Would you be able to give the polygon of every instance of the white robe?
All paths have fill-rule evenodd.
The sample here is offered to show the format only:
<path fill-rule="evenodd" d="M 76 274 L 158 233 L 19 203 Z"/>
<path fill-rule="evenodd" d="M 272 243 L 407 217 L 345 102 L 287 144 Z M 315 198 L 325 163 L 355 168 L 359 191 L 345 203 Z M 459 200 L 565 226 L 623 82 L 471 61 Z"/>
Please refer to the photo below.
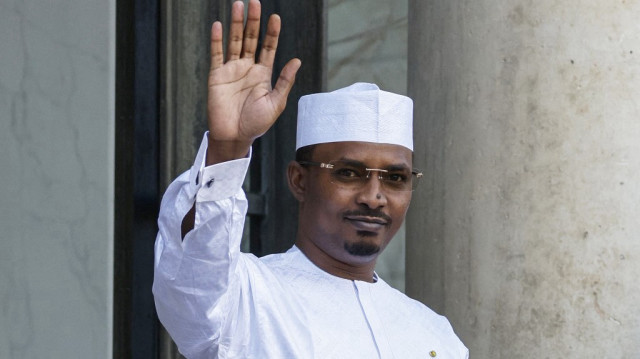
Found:
<path fill-rule="evenodd" d="M 454 333 L 448 321 L 419 302 L 409 298 L 380 279 L 373 283 L 349 280 L 333 276 L 316 267 L 296 246 L 285 253 L 266 256 L 261 258 L 239 252 L 247 204 L 246 198 L 241 186 L 249 164 L 249 157 L 204 168 L 206 134 L 193 167 L 179 177 L 169 186 L 162 200 L 155 251 L 155 273 L 153 289 L 158 316 L 178 346 L 180 352 L 188 358 L 384 358 L 468 358 L 468 351 Z M 196 201 L 196 216 L 194 229 L 181 240 L 181 220 Z"/>

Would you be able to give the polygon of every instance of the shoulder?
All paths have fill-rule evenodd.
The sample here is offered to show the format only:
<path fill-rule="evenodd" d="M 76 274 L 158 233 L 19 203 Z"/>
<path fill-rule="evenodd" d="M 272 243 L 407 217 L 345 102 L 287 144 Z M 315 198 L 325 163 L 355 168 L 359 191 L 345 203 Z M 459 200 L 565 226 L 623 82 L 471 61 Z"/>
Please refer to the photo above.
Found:
<path fill-rule="evenodd" d="M 286 253 L 280 253 L 272 254 L 261 257 L 256 257 L 255 255 L 248 253 L 244 253 L 241 257 L 242 265 L 247 271 L 250 277 L 261 277 L 276 281 L 282 281 L 290 273 L 292 259 L 290 253 L 284 252 Z"/>
<path fill-rule="evenodd" d="M 327 274 L 323 272 L 312 264 L 298 248 L 294 246 L 287 251 L 282 253 L 278 253 L 264 256 L 258 259 L 275 273 L 289 277 L 296 276 L 294 277 L 314 278 L 318 276 L 327 276 Z"/>
<path fill-rule="evenodd" d="M 255 261 L 259 263 L 273 272 L 280 274 L 285 268 L 289 267 L 292 259 L 290 254 L 286 252 L 282 253 L 279 253 L 267 255 L 259 258 L 255 258 Z"/>

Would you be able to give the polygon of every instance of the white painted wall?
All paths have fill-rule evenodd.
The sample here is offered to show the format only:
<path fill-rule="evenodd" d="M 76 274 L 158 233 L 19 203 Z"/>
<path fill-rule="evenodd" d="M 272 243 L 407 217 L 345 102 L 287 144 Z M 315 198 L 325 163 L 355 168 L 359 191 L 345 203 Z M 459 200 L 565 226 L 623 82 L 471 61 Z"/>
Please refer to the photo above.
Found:
<path fill-rule="evenodd" d="M 0 358 L 110 358 L 112 342 L 112 311 L 114 132 L 114 77 L 115 0 L 0 0 L 0 313 Z"/>

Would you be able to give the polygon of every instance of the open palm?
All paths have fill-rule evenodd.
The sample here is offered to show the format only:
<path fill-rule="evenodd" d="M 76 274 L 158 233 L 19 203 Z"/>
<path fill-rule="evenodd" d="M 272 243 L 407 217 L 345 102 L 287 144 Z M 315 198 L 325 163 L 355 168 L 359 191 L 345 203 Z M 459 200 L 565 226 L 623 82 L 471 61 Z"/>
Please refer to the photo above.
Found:
<path fill-rule="evenodd" d="M 273 89 L 271 85 L 271 77 L 280 29 L 280 19 L 278 15 L 272 15 L 269 19 L 263 45 L 259 55 L 259 62 L 255 61 L 260 19 L 260 3 L 256 0 L 250 0 L 247 21 L 243 31 L 244 4 L 240 0 L 233 4 L 226 63 L 222 48 L 222 26 L 219 21 L 213 24 L 211 34 L 211 67 L 208 80 L 208 118 L 210 151 L 207 160 L 209 164 L 245 155 L 252 142 L 266 132 L 274 123 L 285 107 L 287 98 L 301 63 L 298 59 L 292 59 L 284 67 Z"/>

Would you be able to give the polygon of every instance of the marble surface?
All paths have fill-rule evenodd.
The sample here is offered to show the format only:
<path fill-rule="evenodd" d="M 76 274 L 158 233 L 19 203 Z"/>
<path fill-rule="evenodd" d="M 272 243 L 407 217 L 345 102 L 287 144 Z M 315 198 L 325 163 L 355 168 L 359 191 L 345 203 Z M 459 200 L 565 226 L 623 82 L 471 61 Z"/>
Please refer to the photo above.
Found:
<path fill-rule="evenodd" d="M 115 1 L 82 0 L 24 1 L 1 0 L 0 5 L 0 152 L 0 227 L 0 358 L 107 358 L 111 356 L 113 219 L 114 51 Z"/>
<path fill-rule="evenodd" d="M 407 28 L 408 0 L 393 1 L 389 0 L 328 0 L 328 68 L 327 81 L 329 90 L 344 87 L 356 82 L 375 82 L 385 90 L 406 95 L 407 73 Z"/>
<path fill-rule="evenodd" d="M 328 0 L 328 46 L 327 50 L 328 64 L 327 86 L 330 91 L 357 82 L 372 82 L 378 84 L 384 90 L 406 95 L 407 79 L 407 18 L 408 4 L 407 0 Z M 405 285 L 405 234 L 404 226 L 390 243 L 378 260 L 376 270 L 380 276 L 397 289 L 404 291 Z"/>

